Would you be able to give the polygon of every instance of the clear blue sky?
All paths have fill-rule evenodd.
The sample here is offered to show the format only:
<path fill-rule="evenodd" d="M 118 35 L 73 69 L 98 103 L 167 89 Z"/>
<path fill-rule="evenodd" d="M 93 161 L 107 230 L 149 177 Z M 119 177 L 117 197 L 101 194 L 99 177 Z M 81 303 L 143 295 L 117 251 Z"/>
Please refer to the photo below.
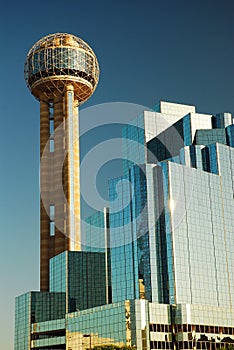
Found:
<path fill-rule="evenodd" d="M 0 349 L 13 350 L 14 297 L 29 290 L 38 290 L 39 272 L 39 165 L 38 161 L 39 149 L 39 104 L 30 94 L 24 82 L 23 67 L 26 55 L 31 46 L 44 35 L 56 32 L 67 32 L 79 36 L 89 43 L 97 54 L 101 68 L 101 78 L 97 90 L 86 106 L 115 101 L 135 103 L 150 107 L 161 99 L 197 105 L 197 111 L 211 113 L 226 111 L 234 112 L 234 0 L 121 0 L 115 1 L 99 0 L 82 1 L 78 0 L 60 1 L 4 1 L 1 6 L 0 19 L 1 52 L 0 117 L 0 157 L 1 161 L 0 182 L 0 331 Z"/>

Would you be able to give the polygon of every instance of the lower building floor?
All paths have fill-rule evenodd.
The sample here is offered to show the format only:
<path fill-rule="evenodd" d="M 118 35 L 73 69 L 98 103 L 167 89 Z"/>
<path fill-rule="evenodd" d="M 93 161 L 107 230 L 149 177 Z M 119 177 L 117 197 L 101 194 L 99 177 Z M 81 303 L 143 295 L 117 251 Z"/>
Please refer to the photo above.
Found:
<path fill-rule="evenodd" d="M 46 305 L 36 305 L 41 314 L 39 319 L 32 304 L 35 298 L 22 296 L 28 303 L 18 303 L 21 307 L 21 312 L 24 317 L 23 329 L 20 320 L 16 321 L 15 350 L 86 350 L 98 345 L 114 344 L 119 346 L 128 345 L 140 350 L 161 349 L 220 349 L 230 344 L 234 344 L 234 309 L 191 304 L 174 305 L 151 303 L 144 299 L 136 300 L 127 300 L 120 302 L 101 306 L 85 310 L 64 314 L 64 317 L 56 318 L 54 313 L 48 313 L 47 308 L 51 308 L 48 302 L 48 295 Z M 54 309 L 54 297 L 58 298 L 56 302 L 61 302 L 61 295 L 52 297 Z M 50 319 L 42 318 L 44 312 Z"/>

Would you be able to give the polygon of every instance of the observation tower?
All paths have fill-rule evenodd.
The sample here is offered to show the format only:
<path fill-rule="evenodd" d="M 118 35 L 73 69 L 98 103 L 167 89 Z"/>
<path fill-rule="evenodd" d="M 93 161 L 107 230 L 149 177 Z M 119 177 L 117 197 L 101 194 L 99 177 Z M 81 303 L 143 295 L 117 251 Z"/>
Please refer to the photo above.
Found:
<path fill-rule="evenodd" d="M 40 202 L 40 287 L 41 291 L 49 291 L 49 259 L 66 250 L 80 250 L 80 185 L 79 162 L 79 135 L 78 106 L 87 100 L 93 93 L 98 83 L 99 77 L 99 67 L 97 59 L 92 49 L 82 40 L 76 36 L 64 33 L 55 33 L 42 38 L 32 47 L 28 53 L 25 64 L 25 78 L 27 85 L 34 97 L 40 101 L 40 158 L 41 162 L 40 175 L 40 187 L 41 191 Z"/>

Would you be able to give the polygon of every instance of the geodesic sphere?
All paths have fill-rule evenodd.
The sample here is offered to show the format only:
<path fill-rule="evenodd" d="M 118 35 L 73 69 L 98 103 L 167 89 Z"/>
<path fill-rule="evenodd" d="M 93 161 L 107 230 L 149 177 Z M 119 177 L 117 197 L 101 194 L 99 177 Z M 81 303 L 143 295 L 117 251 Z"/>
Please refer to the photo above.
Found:
<path fill-rule="evenodd" d="M 74 88 L 74 97 L 81 103 L 87 100 L 93 93 L 98 83 L 99 77 L 99 67 L 97 59 L 92 49 L 82 40 L 74 35 L 63 33 L 55 33 L 42 38 L 32 47 L 28 53 L 25 64 L 25 79 L 28 87 L 33 95 L 40 100 L 42 99 L 50 102 L 64 93 L 66 86 L 72 84 Z"/>

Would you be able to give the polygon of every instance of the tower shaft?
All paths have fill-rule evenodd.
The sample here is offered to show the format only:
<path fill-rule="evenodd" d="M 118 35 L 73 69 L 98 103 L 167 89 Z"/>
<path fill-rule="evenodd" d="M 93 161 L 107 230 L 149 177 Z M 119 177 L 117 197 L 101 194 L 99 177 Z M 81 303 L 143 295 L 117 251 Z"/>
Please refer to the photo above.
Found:
<path fill-rule="evenodd" d="M 56 95 L 50 104 L 40 99 L 40 155 L 41 159 L 40 182 L 41 190 L 40 213 L 40 287 L 41 291 L 45 291 L 49 290 L 49 259 L 66 250 L 80 250 L 80 186 L 79 163 L 79 138 L 78 115 L 78 101 L 74 99 L 74 89 L 72 85 L 67 85 L 65 93 Z"/>

